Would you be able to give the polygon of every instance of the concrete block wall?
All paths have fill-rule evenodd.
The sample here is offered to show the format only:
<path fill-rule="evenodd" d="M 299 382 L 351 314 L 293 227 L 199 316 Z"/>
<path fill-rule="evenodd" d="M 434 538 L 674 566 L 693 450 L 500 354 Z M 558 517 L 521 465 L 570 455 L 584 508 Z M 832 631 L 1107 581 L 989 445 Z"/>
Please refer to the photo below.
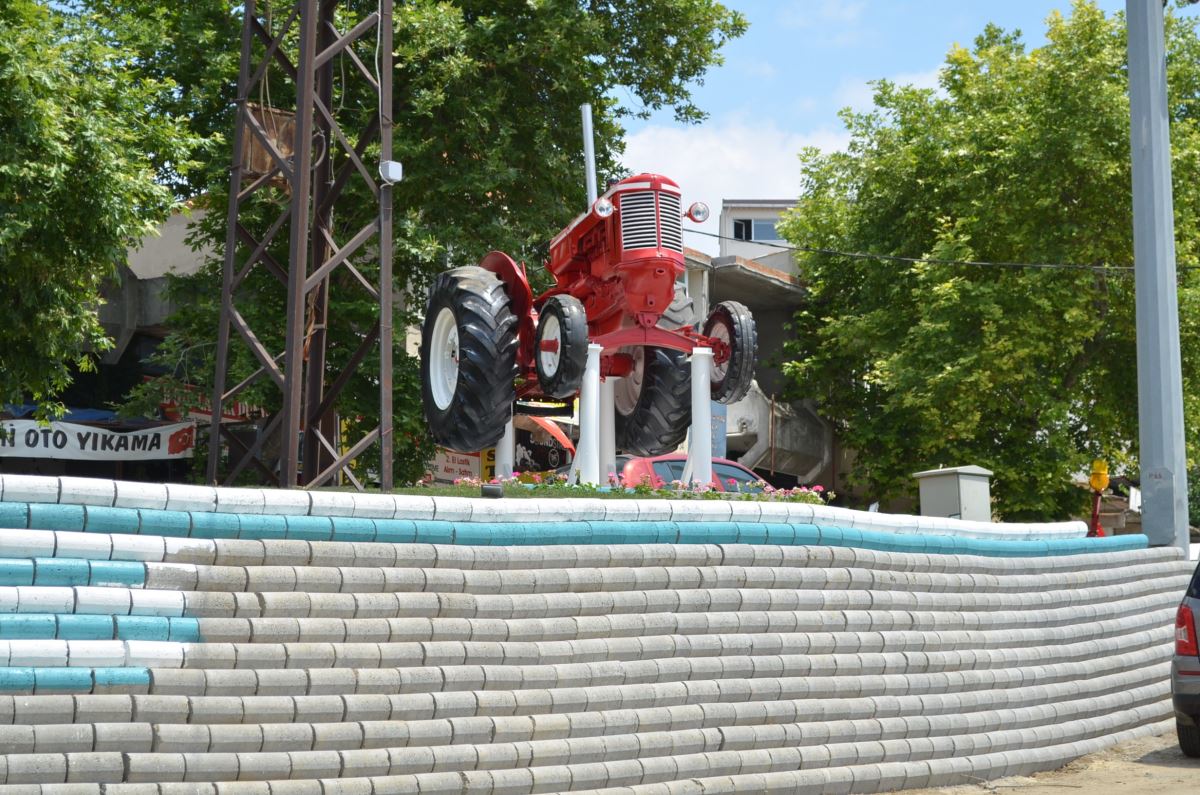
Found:
<path fill-rule="evenodd" d="M 629 501 L 609 516 L 607 500 L 468 500 L 149 485 L 0 475 L 0 563 L 0 795 L 4 793 L 533 793 L 883 792 L 1045 770 L 1128 737 L 1165 729 L 1171 712 L 1167 681 L 1174 610 L 1191 568 L 1174 549 L 1148 549 L 1143 536 L 1086 540 L 1067 527 L 943 527 L 927 533 L 867 524 L 851 511 L 821 516 L 801 505 Z"/>
<path fill-rule="evenodd" d="M 177 513 L 257 514 L 273 517 L 328 517 L 406 521 L 536 523 L 631 522 L 660 521 L 712 523 L 816 524 L 866 531 L 971 538 L 1042 540 L 1085 537 L 1086 525 L 1078 521 L 1039 523 L 987 523 L 944 518 L 863 512 L 828 506 L 787 503 L 719 500 L 577 499 L 568 501 L 536 498 L 504 501 L 426 496 L 238 488 L 221 488 L 176 484 L 151 484 L 83 478 L 15 475 L 0 475 L 0 503 L 50 504 L 125 509 L 117 512 L 96 512 L 108 520 L 126 525 L 139 509 Z"/>

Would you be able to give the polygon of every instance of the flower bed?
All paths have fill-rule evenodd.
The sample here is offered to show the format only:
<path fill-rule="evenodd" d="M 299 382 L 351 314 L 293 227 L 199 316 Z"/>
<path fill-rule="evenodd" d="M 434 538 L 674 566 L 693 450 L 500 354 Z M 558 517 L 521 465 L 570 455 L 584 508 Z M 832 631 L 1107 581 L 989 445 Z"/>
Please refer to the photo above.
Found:
<path fill-rule="evenodd" d="M 732 478 L 727 481 L 724 491 L 715 488 L 710 484 L 693 483 L 688 485 L 679 480 L 656 483 L 644 475 L 637 483 L 627 483 L 617 474 L 610 472 L 607 485 L 595 486 L 584 484 L 568 485 L 568 475 L 555 472 L 519 472 L 508 478 L 493 478 L 487 481 L 477 478 L 459 478 L 452 483 L 455 488 L 473 491 L 485 485 L 498 485 L 505 488 L 505 496 L 517 496 L 523 491 L 539 497 L 567 497 L 596 496 L 677 499 L 719 499 L 816 504 L 825 504 L 834 498 L 835 494 L 820 485 L 800 486 L 791 489 L 777 488 L 761 480 L 753 484 L 740 483 Z"/>

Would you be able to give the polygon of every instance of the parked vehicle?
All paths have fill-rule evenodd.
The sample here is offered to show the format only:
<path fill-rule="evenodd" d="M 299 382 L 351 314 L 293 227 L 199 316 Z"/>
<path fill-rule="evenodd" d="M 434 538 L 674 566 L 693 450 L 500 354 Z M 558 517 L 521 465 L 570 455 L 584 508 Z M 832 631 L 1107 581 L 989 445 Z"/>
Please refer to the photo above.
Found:
<path fill-rule="evenodd" d="M 1200 612 L 1200 566 L 1198 566 L 1177 612 L 1175 624 L 1175 645 L 1172 666 L 1172 694 L 1179 747 L 1186 756 L 1200 759 L 1200 642 L 1197 637 L 1197 616 Z"/>
<path fill-rule="evenodd" d="M 601 345 L 600 375 L 619 377 L 614 394 L 617 448 L 636 455 L 658 455 L 679 447 L 691 423 L 690 367 L 685 357 L 698 346 L 713 350 L 710 392 L 713 400 L 731 404 L 745 396 L 751 384 L 757 348 L 756 324 L 747 307 L 735 301 L 718 302 L 701 325 L 680 280 L 685 271 L 681 220 L 705 221 L 710 211 L 700 202 L 682 211 L 680 186 L 665 176 L 641 173 L 616 183 L 551 241 L 546 268 L 556 281 L 552 288 L 534 298 L 524 265 L 495 250 L 476 266 L 458 267 L 439 274 L 430 291 L 421 340 L 422 399 L 429 430 L 437 445 L 468 453 L 496 445 L 512 412 L 522 413 L 520 401 L 540 403 L 571 400 L 580 390 L 589 344 Z"/>
<path fill-rule="evenodd" d="M 672 482 L 682 480 L 687 456 L 680 454 L 668 454 L 652 457 L 633 457 L 625 461 L 622 473 L 622 482 L 627 486 L 634 486 L 647 480 L 656 488 L 669 487 Z M 713 458 L 713 483 L 717 490 L 728 492 L 759 493 L 762 489 L 762 479 L 752 471 L 737 463 L 723 458 Z"/>

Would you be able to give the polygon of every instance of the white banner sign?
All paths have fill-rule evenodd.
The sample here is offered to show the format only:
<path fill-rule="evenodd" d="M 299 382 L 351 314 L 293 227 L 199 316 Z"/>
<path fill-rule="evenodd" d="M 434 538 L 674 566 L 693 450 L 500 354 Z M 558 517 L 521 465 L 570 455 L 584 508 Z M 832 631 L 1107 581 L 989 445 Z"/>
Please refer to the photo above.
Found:
<path fill-rule="evenodd" d="M 195 423 L 179 423 L 133 431 L 119 431 L 64 422 L 53 422 L 45 426 L 33 420 L 0 420 L 0 457 L 16 457 L 56 459 L 128 461 L 188 458 L 192 456 L 195 442 Z"/>

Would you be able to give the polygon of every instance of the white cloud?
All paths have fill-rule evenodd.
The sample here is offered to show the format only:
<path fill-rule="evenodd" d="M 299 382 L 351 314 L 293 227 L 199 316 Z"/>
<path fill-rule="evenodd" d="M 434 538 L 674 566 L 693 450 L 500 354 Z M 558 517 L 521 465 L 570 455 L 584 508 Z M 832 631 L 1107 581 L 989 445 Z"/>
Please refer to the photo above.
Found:
<path fill-rule="evenodd" d="M 873 106 L 874 88 L 869 84 L 874 78 L 844 78 L 835 90 L 833 98 L 838 108 L 847 107 L 859 112 L 870 110 Z M 912 86 L 918 88 L 938 88 L 938 79 L 941 67 L 937 67 L 926 71 L 899 73 L 886 78 L 898 86 Z"/>
<path fill-rule="evenodd" d="M 860 112 L 868 110 L 873 106 L 873 98 L 874 90 L 867 80 L 856 78 L 844 78 L 834 91 L 833 100 L 836 107 L 840 109 L 848 107 L 855 111 Z"/>
<path fill-rule="evenodd" d="M 792 106 L 792 110 L 801 113 L 810 113 L 817 110 L 819 106 L 817 98 L 810 96 L 805 96 L 793 100 Z"/>
<path fill-rule="evenodd" d="M 780 14 L 780 21 L 785 27 L 800 28 L 835 25 L 856 25 L 862 18 L 865 10 L 866 2 L 849 2 L 842 0 L 822 0 L 817 3 L 808 2 L 801 7 L 792 6 L 786 9 Z"/>
<path fill-rule="evenodd" d="M 820 130 L 804 134 L 783 131 L 771 123 L 753 125 L 737 122 L 707 124 L 697 127 L 648 126 L 628 137 L 623 162 L 633 173 L 646 172 L 659 173 L 674 179 L 682 188 L 685 205 L 695 201 L 706 201 L 712 211 L 709 221 L 697 228 L 715 234 L 722 199 L 784 199 L 797 197 L 800 186 L 799 150 L 807 146 L 816 146 L 827 151 L 845 148 L 849 137 L 842 131 Z M 713 254 L 718 252 L 718 242 L 715 238 L 685 233 L 685 245 Z M 685 221 L 685 229 L 698 227 Z"/>

